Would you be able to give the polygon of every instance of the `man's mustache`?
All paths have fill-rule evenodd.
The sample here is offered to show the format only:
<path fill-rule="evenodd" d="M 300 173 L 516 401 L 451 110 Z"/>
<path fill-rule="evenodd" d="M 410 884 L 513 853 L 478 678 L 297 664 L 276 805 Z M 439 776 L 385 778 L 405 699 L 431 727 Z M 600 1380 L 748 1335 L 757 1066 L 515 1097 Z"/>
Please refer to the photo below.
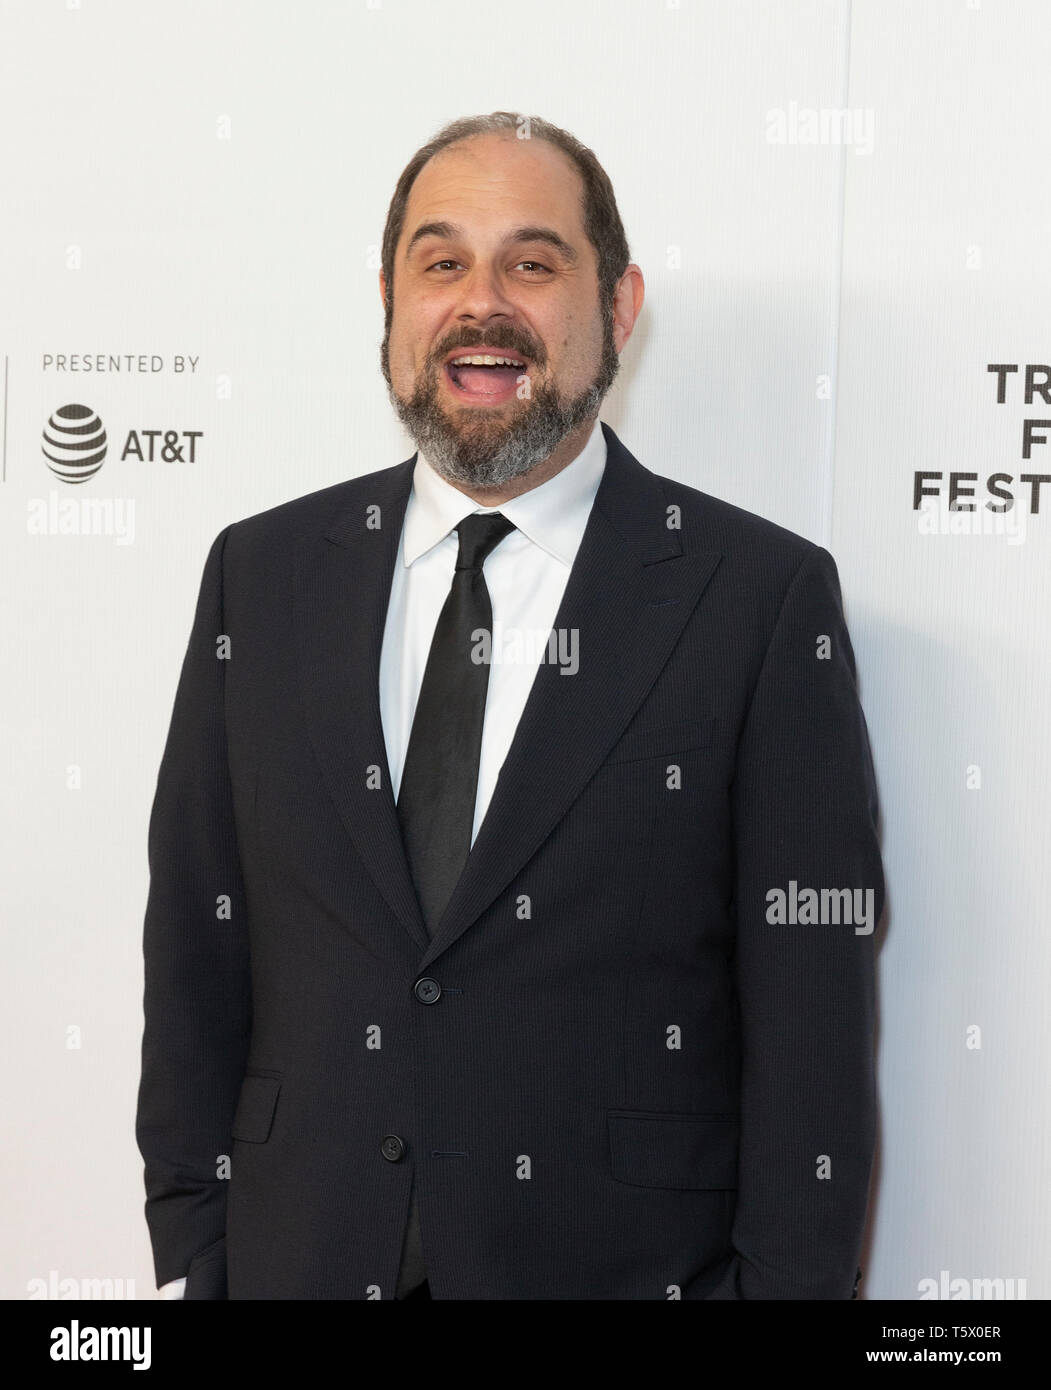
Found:
<path fill-rule="evenodd" d="M 523 339 L 517 336 L 494 329 L 488 331 L 474 330 L 469 336 L 461 334 L 457 339 L 445 342 L 432 355 L 429 363 L 433 366 L 440 366 L 449 353 L 458 350 L 469 351 L 484 344 L 489 347 L 519 354 L 540 368 L 546 365 L 546 354 L 542 346 Z"/>

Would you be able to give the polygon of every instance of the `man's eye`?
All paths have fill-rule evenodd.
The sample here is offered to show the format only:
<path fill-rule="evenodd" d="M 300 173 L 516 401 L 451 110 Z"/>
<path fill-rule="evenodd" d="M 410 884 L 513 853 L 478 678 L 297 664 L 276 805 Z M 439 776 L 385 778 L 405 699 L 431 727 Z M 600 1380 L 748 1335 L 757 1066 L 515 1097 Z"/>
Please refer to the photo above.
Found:
<path fill-rule="evenodd" d="M 517 263 L 514 268 L 525 267 L 533 274 L 545 274 L 550 272 L 548 267 L 539 262 L 529 260 Z M 445 267 L 457 267 L 462 264 L 451 259 L 445 259 L 432 264 L 428 269 L 430 270 L 441 269 Z"/>

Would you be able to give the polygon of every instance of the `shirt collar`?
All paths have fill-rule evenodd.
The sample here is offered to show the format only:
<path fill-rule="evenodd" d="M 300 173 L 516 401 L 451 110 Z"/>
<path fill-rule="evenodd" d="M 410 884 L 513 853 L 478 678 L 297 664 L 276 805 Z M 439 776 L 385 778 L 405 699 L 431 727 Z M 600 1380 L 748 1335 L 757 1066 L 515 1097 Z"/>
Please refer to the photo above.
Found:
<path fill-rule="evenodd" d="M 419 451 L 404 523 L 403 560 L 407 567 L 447 536 L 466 515 L 499 511 L 532 541 L 568 566 L 572 566 L 606 463 L 606 442 L 598 417 L 584 447 L 571 463 L 547 481 L 498 506 L 481 506 L 438 474 Z"/>

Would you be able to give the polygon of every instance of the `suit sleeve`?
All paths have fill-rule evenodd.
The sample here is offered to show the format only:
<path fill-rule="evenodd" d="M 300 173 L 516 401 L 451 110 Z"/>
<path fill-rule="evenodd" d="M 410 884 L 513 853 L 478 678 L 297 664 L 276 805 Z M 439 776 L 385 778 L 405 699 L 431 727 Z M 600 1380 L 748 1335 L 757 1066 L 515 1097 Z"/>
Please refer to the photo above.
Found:
<path fill-rule="evenodd" d="M 136 1138 L 145 1162 L 146 1212 L 158 1286 L 189 1275 L 185 1297 L 225 1297 L 225 1230 L 226 1184 L 223 1159 L 230 1154 L 232 1122 L 247 1057 L 251 1019 L 246 897 L 238 853 L 228 764 L 224 706 L 225 673 L 229 664 L 219 640 L 223 634 L 223 558 L 229 527 L 215 539 L 208 554 L 157 783 L 148 830 L 149 888 L 143 935 L 145 980 L 141 1075 L 136 1120 Z M 231 636 L 230 659 L 236 659 L 236 643 Z"/>
<path fill-rule="evenodd" d="M 741 734 L 731 794 L 735 847 L 736 984 L 741 1036 L 740 1142 L 737 1205 L 732 1231 L 734 1258 L 718 1288 L 707 1297 L 726 1299 L 851 1299 L 865 1220 L 876 1124 L 874 1061 L 874 929 L 884 906 L 884 879 L 877 837 L 877 794 L 866 724 L 857 693 L 854 657 L 842 610 L 837 567 L 828 551 L 815 546 L 800 565 L 785 595 Z M 804 908 L 804 890 L 817 890 L 817 913 Z"/>

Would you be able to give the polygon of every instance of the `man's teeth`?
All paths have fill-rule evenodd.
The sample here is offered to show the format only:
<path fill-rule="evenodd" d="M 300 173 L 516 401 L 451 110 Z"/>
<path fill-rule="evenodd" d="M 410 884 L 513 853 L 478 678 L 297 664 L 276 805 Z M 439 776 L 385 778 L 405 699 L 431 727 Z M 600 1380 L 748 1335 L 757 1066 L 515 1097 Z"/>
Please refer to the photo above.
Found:
<path fill-rule="evenodd" d="M 493 366 L 498 365 L 516 367 L 520 367 L 524 365 L 520 360 L 511 358 L 486 355 L 465 355 L 452 359 L 450 365 L 455 366 L 471 365 L 476 366 Z"/>

